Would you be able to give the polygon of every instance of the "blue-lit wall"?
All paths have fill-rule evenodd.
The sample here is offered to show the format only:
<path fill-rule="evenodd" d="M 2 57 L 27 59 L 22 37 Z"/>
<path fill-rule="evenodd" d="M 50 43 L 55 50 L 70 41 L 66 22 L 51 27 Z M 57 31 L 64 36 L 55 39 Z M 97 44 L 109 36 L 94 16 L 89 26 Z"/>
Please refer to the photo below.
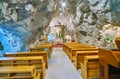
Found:
<path fill-rule="evenodd" d="M 120 17 L 119 19 L 120 15 L 120 0 L 110 0 L 111 12 L 112 20 L 113 24 L 115 24 L 120 25 Z"/>
<path fill-rule="evenodd" d="M 4 55 L 3 54 L 3 53 L 8 52 L 14 52 L 27 51 L 28 49 L 26 46 L 27 36 L 28 38 L 29 34 L 28 32 L 24 32 L 19 29 L 18 30 L 18 25 L 17 27 L 15 26 L 5 25 L 1 25 L 0 23 L 0 40 L 3 46 L 3 50 L 0 50 L 0 56 Z"/>
<path fill-rule="evenodd" d="M 110 0 L 110 3 L 111 9 L 117 12 L 120 12 L 120 0 Z"/>

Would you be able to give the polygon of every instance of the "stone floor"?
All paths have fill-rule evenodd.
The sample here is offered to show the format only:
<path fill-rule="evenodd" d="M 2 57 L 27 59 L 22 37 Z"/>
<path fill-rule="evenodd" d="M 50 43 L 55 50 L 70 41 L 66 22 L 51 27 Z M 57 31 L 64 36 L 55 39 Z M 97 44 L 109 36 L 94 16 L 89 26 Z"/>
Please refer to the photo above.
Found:
<path fill-rule="evenodd" d="M 54 48 L 53 53 L 50 59 L 49 60 L 49 65 L 47 70 L 46 77 L 45 79 L 82 79 L 81 75 L 80 74 L 75 68 L 74 66 L 69 59 L 65 53 L 62 48 Z"/>

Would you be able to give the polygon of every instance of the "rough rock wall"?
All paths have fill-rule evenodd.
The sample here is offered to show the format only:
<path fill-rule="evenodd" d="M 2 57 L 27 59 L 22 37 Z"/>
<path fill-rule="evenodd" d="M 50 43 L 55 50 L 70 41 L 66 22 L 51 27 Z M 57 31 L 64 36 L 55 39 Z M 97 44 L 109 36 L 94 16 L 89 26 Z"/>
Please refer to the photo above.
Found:
<path fill-rule="evenodd" d="M 117 47 L 115 43 L 115 40 L 113 40 L 117 37 L 120 37 L 120 27 L 114 25 L 108 24 L 106 25 L 104 25 L 102 29 L 102 30 L 99 31 L 99 36 L 100 34 L 98 41 L 98 45 L 99 47 L 103 47 L 109 49 L 116 49 Z"/>
<path fill-rule="evenodd" d="M 77 40 L 78 42 L 91 45 L 97 46 L 111 48 L 115 48 L 109 45 L 108 46 L 108 42 L 106 43 L 107 42 L 102 40 L 106 38 L 105 36 L 107 36 L 104 33 L 100 32 L 104 30 L 101 28 L 105 27 L 103 26 L 107 24 L 112 24 L 113 28 L 110 29 L 112 30 L 108 33 L 110 38 L 111 36 L 113 41 L 114 40 L 113 38 L 117 36 L 115 36 L 113 37 L 112 33 L 114 32 L 112 31 L 117 31 L 118 33 L 117 29 L 114 29 L 115 24 L 116 25 L 120 25 L 120 19 L 116 17 L 119 17 L 120 13 L 120 7 L 119 9 L 120 4 L 119 6 L 120 1 L 118 0 L 93 0 L 95 1 L 91 0 L 79 0 L 79 2 L 77 3 L 75 16 L 73 22 L 76 29 L 76 35 L 78 39 Z M 120 35 L 116 35 L 119 36 L 120 36 Z"/>
<path fill-rule="evenodd" d="M 8 43 L 6 41 L 6 44 L 2 44 L 4 48 L 1 52 L 5 52 L 14 51 L 12 52 L 21 51 L 25 51 L 28 49 L 21 49 L 23 48 L 27 48 L 31 43 L 35 43 L 36 39 L 42 38 L 46 36 L 48 33 L 49 28 L 48 26 L 51 19 L 52 13 L 55 9 L 54 4 L 57 2 L 53 0 L 0 0 L 0 27 L 3 27 L 1 28 L 0 29 L 0 35 L 4 38 L 9 38 Z M 9 48 L 13 48 L 12 49 L 6 50 L 7 49 L 6 47 L 8 44 Z M 40 41 L 44 42 L 44 39 L 40 39 Z M 0 36 L 0 41 L 3 41 L 4 39 L 3 40 Z M 17 38 L 21 38 L 19 39 L 17 41 Z M 5 28 L 8 27 L 9 27 L 9 29 Z M 11 45 L 15 45 L 17 46 L 13 46 Z M 20 49 L 17 48 L 15 47 L 20 47 L 18 48 Z M 11 30 L 14 29 L 16 30 Z M 17 50 L 12 50 L 15 49 Z M 5 43 L 4 41 L 3 43 Z"/>
<path fill-rule="evenodd" d="M 117 35 L 114 36 L 119 36 L 119 32 L 118 30 L 119 26 L 117 29 L 113 26 L 117 27 L 117 25 L 120 25 L 120 19 L 118 18 L 120 15 L 120 0 L 74 0 L 0 0 L 0 28 L 0 35 L 3 35 L 0 37 L 0 41 L 3 41 L 3 38 L 9 38 L 7 44 L 3 44 L 5 45 L 10 44 L 8 45 L 17 51 L 24 51 L 28 49 L 23 49 L 30 45 L 32 43 L 37 43 L 37 40 L 40 40 L 40 43 L 46 42 L 44 40 L 50 31 L 49 22 L 50 22 L 52 18 L 56 17 L 56 13 L 57 14 L 60 12 L 64 12 L 65 14 L 64 18 L 66 18 L 66 21 L 65 26 L 67 27 L 66 30 L 66 34 L 72 33 L 71 35 L 75 33 L 76 39 L 79 43 L 83 43 L 92 45 L 105 47 L 109 47 L 109 42 L 104 41 L 102 41 L 106 39 L 105 34 L 106 34 L 105 30 L 103 30 L 104 25 L 108 24 L 112 24 L 112 26 L 109 31 L 111 32 L 107 36 L 107 41 L 109 41 L 114 38 L 111 33 L 113 33 L 111 31 L 117 31 Z M 61 6 L 60 2 L 64 2 L 65 1 L 69 4 L 64 9 L 60 8 Z M 18 50 L 14 47 L 20 47 Z M 9 29 L 5 28 L 10 25 Z M 13 39 L 17 41 L 12 41 Z M 16 30 L 11 30 L 14 29 Z"/>

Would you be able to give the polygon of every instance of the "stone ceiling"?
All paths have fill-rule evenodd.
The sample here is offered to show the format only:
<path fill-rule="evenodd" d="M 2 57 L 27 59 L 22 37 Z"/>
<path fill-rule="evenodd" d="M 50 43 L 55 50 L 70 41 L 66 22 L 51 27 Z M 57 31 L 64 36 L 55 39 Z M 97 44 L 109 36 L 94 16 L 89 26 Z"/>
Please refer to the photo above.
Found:
<path fill-rule="evenodd" d="M 100 34 L 99 31 L 102 30 L 103 26 L 107 24 L 118 25 L 120 25 L 120 18 L 118 18 L 120 15 L 120 0 L 76 0 L 0 0 L 0 23 L 2 28 L 0 29 L 4 28 L 4 32 L 3 30 L 0 30 L 0 34 L 3 36 L 7 37 L 9 34 L 13 35 L 14 39 L 16 40 L 17 35 L 21 34 L 22 39 L 18 38 L 21 42 L 21 46 L 19 50 L 26 50 L 22 48 L 27 47 L 32 43 L 33 43 L 38 39 L 44 40 L 49 33 L 50 31 L 50 25 L 49 25 L 53 19 L 59 18 L 63 24 L 64 25 L 67 27 L 67 32 L 70 33 L 71 33 L 72 30 L 70 29 L 73 29 L 77 39 L 75 40 L 81 43 L 87 43 L 92 45 L 97 45 L 98 41 L 99 41 L 98 38 L 100 38 Z M 67 23 L 62 22 L 62 17 L 66 18 Z M 11 29 L 15 29 L 16 31 L 16 33 L 12 31 L 11 30 Z M 12 46 L 13 41 L 8 41 Z M 96 44 L 93 42 L 97 40 Z M 10 28 L 5 28 L 8 26 Z M 93 40 L 88 40 L 91 38 Z M 23 37 L 22 35 L 23 33 Z M 1 42 L 1 38 L 0 40 Z"/>

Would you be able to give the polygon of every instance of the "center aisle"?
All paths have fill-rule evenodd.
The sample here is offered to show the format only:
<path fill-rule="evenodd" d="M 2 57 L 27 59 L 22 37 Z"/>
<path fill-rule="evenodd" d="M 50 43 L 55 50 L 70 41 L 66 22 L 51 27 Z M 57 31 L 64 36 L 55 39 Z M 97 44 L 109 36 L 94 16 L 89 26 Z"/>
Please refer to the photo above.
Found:
<path fill-rule="evenodd" d="M 80 73 L 78 73 L 78 72 L 75 68 L 73 64 L 71 62 L 68 57 L 65 53 L 62 48 L 54 48 L 52 55 L 48 62 L 49 62 L 48 69 L 47 68 L 46 78 L 44 79 L 82 79 L 82 76 L 81 78 Z"/>

